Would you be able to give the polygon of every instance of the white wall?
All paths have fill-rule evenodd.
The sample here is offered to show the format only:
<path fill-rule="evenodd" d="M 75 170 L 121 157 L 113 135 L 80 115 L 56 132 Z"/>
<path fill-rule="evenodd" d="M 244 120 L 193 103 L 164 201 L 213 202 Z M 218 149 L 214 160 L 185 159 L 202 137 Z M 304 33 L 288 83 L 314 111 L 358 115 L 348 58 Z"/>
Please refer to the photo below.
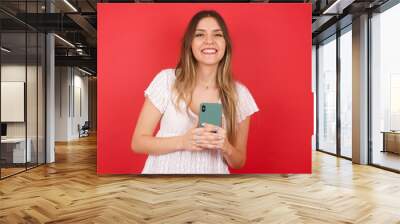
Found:
<path fill-rule="evenodd" d="M 55 141 L 68 141 L 68 130 L 69 126 L 68 124 L 69 110 L 68 112 L 69 104 L 68 102 L 69 98 L 68 94 L 69 92 L 69 79 L 70 81 L 69 72 L 69 68 L 65 67 L 56 67 L 55 70 Z"/>
<path fill-rule="evenodd" d="M 25 69 L 25 64 L 23 65 L 13 64 L 10 64 L 6 65 L 2 65 L 1 68 L 1 81 L 15 81 L 26 82 L 25 77 L 26 73 Z M 10 122 L 12 123 L 7 123 L 7 136 L 10 137 L 25 137 L 25 123 L 23 122 Z M 28 66 L 28 71 L 33 69 L 33 68 Z M 1 108 L 1 110 L 5 110 L 7 108 Z M 29 75 L 32 72 L 28 72 Z"/>
<path fill-rule="evenodd" d="M 83 125 L 85 121 L 88 121 L 88 76 L 82 77 L 80 72 L 77 76 L 76 74 L 77 69 L 76 71 L 75 69 L 74 82 L 74 101 L 75 99 L 74 105 L 74 109 L 75 113 L 73 113 L 72 126 L 72 130 L 71 134 L 76 138 L 77 138 L 79 134 L 77 128 L 78 124 Z M 78 110 L 81 109 L 81 111 Z"/>
<path fill-rule="evenodd" d="M 68 67 L 56 67 L 55 100 L 55 121 L 56 125 L 55 138 L 56 141 L 67 141 L 79 138 L 78 128 L 78 124 L 83 125 L 88 119 L 88 78 L 76 68 Z"/>

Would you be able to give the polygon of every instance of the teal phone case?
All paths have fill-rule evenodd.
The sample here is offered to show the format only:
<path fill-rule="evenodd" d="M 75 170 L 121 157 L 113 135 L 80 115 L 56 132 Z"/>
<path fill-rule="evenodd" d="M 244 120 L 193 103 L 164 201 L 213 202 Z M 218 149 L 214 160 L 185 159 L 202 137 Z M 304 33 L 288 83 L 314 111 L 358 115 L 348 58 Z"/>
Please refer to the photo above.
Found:
<path fill-rule="evenodd" d="M 201 103 L 200 106 L 199 123 L 199 127 L 201 127 L 201 124 L 204 123 L 212 124 L 221 127 L 222 125 L 222 105 L 219 103 Z"/>

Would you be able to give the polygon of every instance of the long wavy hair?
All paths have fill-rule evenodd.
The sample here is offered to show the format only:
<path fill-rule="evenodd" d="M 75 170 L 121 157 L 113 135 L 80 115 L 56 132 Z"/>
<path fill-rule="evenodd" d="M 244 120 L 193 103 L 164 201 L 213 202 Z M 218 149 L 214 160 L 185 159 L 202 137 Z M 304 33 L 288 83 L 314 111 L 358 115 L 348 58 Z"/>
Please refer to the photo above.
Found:
<path fill-rule="evenodd" d="M 197 61 L 192 52 L 191 46 L 194 36 L 196 28 L 201 19 L 208 17 L 211 17 L 215 19 L 222 30 L 226 45 L 225 53 L 218 65 L 216 78 L 216 82 L 223 108 L 225 119 L 227 135 L 229 141 L 234 144 L 236 139 L 237 132 L 236 115 L 236 108 L 237 96 L 235 84 L 231 69 L 232 45 L 226 24 L 220 14 L 215 11 L 209 10 L 203 10 L 194 15 L 188 25 L 184 34 L 181 47 L 180 58 L 175 71 L 176 80 L 173 89 L 178 94 L 174 105 L 178 108 L 179 102 L 182 100 L 186 102 L 187 107 L 185 112 L 189 113 L 188 108 L 192 101 L 192 94 L 196 84 L 197 76 L 196 71 Z"/>

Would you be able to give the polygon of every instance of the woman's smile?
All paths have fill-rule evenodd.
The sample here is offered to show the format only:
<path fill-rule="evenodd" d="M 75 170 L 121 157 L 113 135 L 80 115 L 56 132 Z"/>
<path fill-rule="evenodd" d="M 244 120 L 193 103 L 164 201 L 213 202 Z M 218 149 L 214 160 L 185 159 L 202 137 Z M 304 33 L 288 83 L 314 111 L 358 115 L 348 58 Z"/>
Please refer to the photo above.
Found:
<path fill-rule="evenodd" d="M 205 48 L 201 50 L 202 53 L 208 55 L 214 55 L 219 51 L 215 48 Z"/>

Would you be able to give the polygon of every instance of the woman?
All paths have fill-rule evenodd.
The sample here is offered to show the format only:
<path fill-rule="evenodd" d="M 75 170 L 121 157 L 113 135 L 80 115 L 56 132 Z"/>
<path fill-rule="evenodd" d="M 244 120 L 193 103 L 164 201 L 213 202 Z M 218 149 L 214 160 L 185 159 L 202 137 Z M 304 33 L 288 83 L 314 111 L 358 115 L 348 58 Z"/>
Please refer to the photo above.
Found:
<path fill-rule="evenodd" d="M 144 153 L 149 155 L 142 173 L 147 174 L 229 174 L 228 166 L 232 168 L 241 168 L 245 165 L 247 139 L 251 115 L 259 110 L 247 87 L 234 81 L 231 72 L 232 46 L 226 24 L 220 15 L 214 11 L 199 11 L 191 20 L 184 35 L 181 51 L 180 61 L 175 69 L 162 70 L 153 80 L 145 92 L 146 98 L 137 122 L 131 145 L 133 150 L 138 153 Z M 222 127 L 205 124 L 198 128 L 199 105 L 204 102 L 215 103 L 221 103 L 223 108 Z M 156 126 L 160 121 L 160 128 L 157 134 L 153 136 Z"/>

